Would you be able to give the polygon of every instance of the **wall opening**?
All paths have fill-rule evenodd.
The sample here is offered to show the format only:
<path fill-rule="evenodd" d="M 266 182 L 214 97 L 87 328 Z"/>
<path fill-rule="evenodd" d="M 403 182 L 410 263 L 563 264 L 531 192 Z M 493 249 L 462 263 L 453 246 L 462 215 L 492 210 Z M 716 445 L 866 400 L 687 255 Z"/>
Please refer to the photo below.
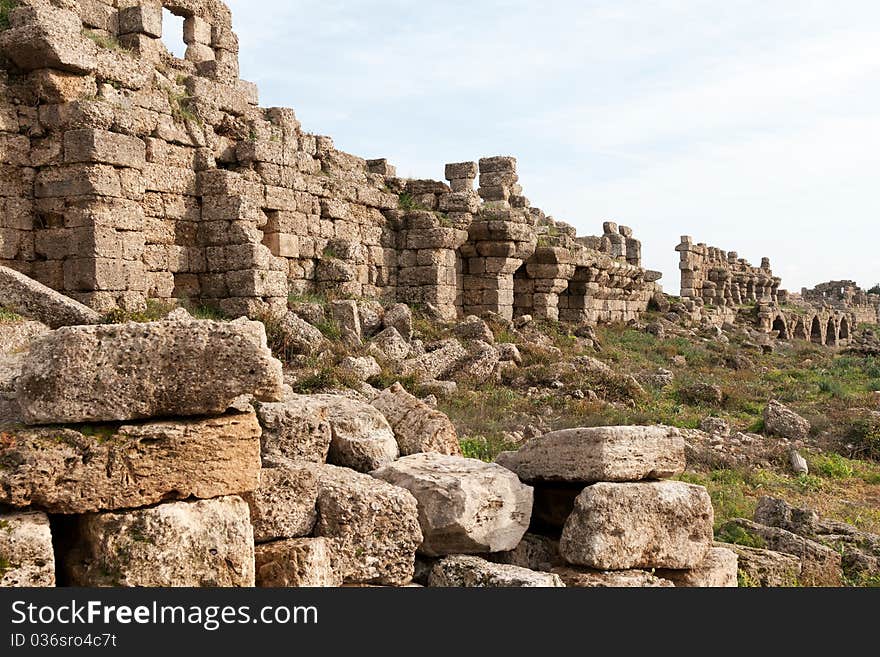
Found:
<path fill-rule="evenodd" d="M 789 336 L 786 324 L 783 318 L 780 316 L 775 319 L 772 326 L 772 331 L 777 331 L 779 339 L 788 340 Z"/>
<path fill-rule="evenodd" d="M 837 329 L 833 319 L 834 318 L 830 318 L 827 325 L 826 336 L 826 344 L 832 346 L 837 345 Z"/>
<path fill-rule="evenodd" d="M 840 322 L 839 337 L 840 340 L 848 340 L 850 336 L 849 333 L 849 328 L 848 321 L 845 317 Z"/>
<path fill-rule="evenodd" d="M 187 47 L 184 41 L 184 17 L 176 15 L 166 8 L 163 9 L 162 39 L 163 43 L 171 54 L 180 59 L 184 59 Z"/>
<path fill-rule="evenodd" d="M 811 331 L 810 338 L 813 343 L 819 344 L 823 344 L 822 335 L 821 325 L 820 321 L 818 317 L 814 317 L 812 321 Z"/>
<path fill-rule="evenodd" d="M 534 281 L 530 279 L 527 270 L 527 266 L 524 262 L 521 267 L 514 273 L 514 316 L 517 317 L 532 313 L 534 306 Z"/>

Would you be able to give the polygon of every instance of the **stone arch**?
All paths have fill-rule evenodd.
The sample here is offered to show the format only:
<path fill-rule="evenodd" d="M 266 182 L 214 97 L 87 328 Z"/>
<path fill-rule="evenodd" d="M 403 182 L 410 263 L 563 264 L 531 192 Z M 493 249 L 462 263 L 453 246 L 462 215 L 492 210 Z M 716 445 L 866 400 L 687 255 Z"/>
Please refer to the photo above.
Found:
<path fill-rule="evenodd" d="M 849 322 L 847 318 L 843 317 L 840 322 L 839 329 L 839 341 L 849 340 L 850 337 Z"/>
<path fill-rule="evenodd" d="M 778 335 L 779 339 L 786 340 L 790 338 L 788 327 L 784 317 L 782 315 L 778 315 L 773 322 L 771 330 L 774 331 L 778 331 Z"/>
<path fill-rule="evenodd" d="M 814 316 L 811 323 L 810 335 L 810 339 L 813 343 L 822 345 L 824 342 L 822 331 L 822 325 L 820 321 L 818 316 Z"/>
<path fill-rule="evenodd" d="M 837 326 L 835 322 L 834 317 L 829 317 L 826 330 L 826 337 L 825 344 L 831 346 L 836 346 L 838 339 L 838 333 Z"/>
<path fill-rule="evenodd" d="M 802 317 L 795 320 L 795 326 L 793 332 L 793 336 L 795 339 L 808 340 L 810 339 L 809 331 L 806 322 L 805 318 Z"/>

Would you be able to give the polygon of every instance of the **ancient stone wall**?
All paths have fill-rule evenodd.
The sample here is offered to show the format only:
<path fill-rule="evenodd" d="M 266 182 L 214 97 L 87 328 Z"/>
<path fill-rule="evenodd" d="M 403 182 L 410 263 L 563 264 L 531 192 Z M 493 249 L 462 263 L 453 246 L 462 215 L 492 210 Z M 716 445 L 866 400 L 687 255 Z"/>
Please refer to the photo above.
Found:
<path fill-rule="evenodd" d="M 313 292 L 429 304 L 446 318 L 487 311 L 589 322 L 636 319 L 646 308 L 660 275 L 641 269 L 639 244 L 629 229 L 608 224 L 602 237 L 577 238 L 572 228 L 547 218 L 523 196 L 513 158 L 497 157 L 446 166 L 446 182 L 400 179 L 386 160 L 366 160 L 336 150 L 331 139 L 304 132 L 291 109 L 259 107 L 257 87 L 238 78 L 238 44 L 229 10 L 219 1 L 21 0 L 0 38 L 0 265 L 11 267 L 100 311 L 141 308 L 147 299 L 189 299 L 209 303 L 232 315 L 285 309 L 290 296 Z M 163 8 L 184 18 L 185 59 L 174 58 L 163 45 Z"/>
<path fill-rule="evenodd" d="M 719 306 L 738 305 L 766 300 L 773 302 L 785 302 L 779 296 L 780 279 L 774 276 L 770 266 L 770 258 L 763 258 L 760 268 L 753 266 L 746 260 L 738 257 L 736 252 L 729 252 L 701 243 L 695 244 L 690 236 L 683 236 L 680 245 L 675 249 L 680 253 L 681 289 L 681 298 L 702 299 L 704 303 Z"/>
<path fill-rule="evenodd" d="M 866 294 L 853 281 L 837 281 L 823 284 L 811 290 L 806 289 L 799 295 L 780 289 L 781 279 L 773 275 L 769 258 L 763 258 L 761 267 L 754 267 L 735 253 L 702 244 L 694 244 L 691 237 L 685 235 L 676 250 L 680 253 L 681 296 L 695 311 L 706 316 L 711 309 L 717 317 L 732 321 L 735 311 L 745 306 L 754 306 L 754 320 L 758 327 L 783 339 L 801 339 L 823 345 L 842 346 L 849 344 L 854 329 L 861 323 L 877 324 L 880 296 Z"/>
<path fill-rule="evenodd" d="M 846 280 L 844 281 L 831 281 L 818 285 L 811 289 L 803 288 L 801 294 L 803 300 L 819 307 L 826 307 L 853 312 L 858 323 L 868 323 L 875 324 L 880 323 L 880 295 L 870 294 L 861 288 L 853 281 Z"/>

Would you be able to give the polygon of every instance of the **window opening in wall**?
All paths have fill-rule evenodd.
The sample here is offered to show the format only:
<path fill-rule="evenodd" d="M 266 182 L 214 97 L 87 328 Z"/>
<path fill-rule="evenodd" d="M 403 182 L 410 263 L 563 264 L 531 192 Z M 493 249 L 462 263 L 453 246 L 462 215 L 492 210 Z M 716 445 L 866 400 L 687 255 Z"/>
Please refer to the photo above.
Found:
<path fill-rule="evenodd" d="M 180 59 L 184 59 L 187 47 L 184 41 L 184 18 L 176 15 L 167 9 L 163 9 L 163 28 L 162 41 L 171 54 Z"/>

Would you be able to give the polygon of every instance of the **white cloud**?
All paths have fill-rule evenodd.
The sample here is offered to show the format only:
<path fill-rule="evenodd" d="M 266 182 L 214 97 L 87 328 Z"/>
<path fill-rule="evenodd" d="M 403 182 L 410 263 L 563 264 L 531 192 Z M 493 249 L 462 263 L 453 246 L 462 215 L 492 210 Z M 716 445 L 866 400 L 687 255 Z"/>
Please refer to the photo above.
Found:
<path fill-rule="evenodd" d="M 243 75 L 260 83 L 264 103 L 294 106 L 307 129 L 335 136 L 338 146 L 365 156 L 389 156 L 405 175 L 439 177 L 444 163 L 504 152 L 517 155 L 526 192 L 534 203 L 592 234 L 607 217 L 632 226 L 643 240 L 647 264 L 664 270 L 667 290 L 679 287 L 674 248 L 680 234 L 690 233 L 756 261 L 768 254 L 790 289 L 832 278 L 856 278 L 866 285 L 880 280 L 880 262 L 875 253 L 880 132 L 875 113 L 880 97 L 880 4 L 861 0 L 772 3 L 755 0 L 720 3 L 715 0 L 598 1 L 450 0 L 442 4 L 370 0 L 355 3 L 338 0 L 261 1 L 259 11 L 243 0 L 230 1 L 241 38 Z"/>

